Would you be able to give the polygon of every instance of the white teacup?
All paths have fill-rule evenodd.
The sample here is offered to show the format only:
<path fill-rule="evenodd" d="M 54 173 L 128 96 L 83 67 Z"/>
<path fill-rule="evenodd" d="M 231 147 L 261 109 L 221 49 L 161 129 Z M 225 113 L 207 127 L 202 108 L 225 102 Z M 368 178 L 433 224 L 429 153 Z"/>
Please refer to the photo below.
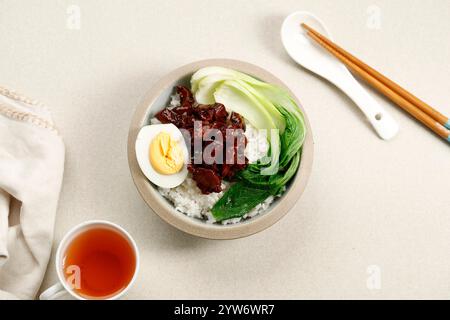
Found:
<path fill-rule="evenodd" d="M 135 282 L 139 268 L 139 253 L 136 243 L 129 233 L 121 227 L 111 222 L 100 220 L 92 220 L 80 224 L 71 229 L 64 237 L 57 248 L 55 263 L 59 282 L 49 288 L 42 293 L 39 298 L 41 300 L 52 300 L 56 299 L 64 294 L 68 293 L 77 299 L 84 300 L 92 299 L 79 294 L 74 288 L 73 283 L 69 283 L 65 276 L 66 270 L 64 270 L 64 259 L 67 251 L 70 245 L 78 235 L 80 235 L 89 230 L 106 228 L 114 231 L 121 235 L 125 241 L 127 240 L 134 253 L 135 261 L 134 273 L 131 279 L 125 287 L 119 291 L 103 299 L 114 300 L 123 296 Z M 91 298 L 94 299 L 101 299 L 103 298 Z"/>

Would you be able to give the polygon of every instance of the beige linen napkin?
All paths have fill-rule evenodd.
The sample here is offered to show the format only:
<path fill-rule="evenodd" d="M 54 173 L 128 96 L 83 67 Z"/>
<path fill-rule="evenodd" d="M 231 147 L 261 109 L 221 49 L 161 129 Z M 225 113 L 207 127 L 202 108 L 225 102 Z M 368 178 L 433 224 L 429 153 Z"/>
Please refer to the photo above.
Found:
<path fill-rule="evenodd" d="M 64 165 L 64 143 L 55 128 L 49 112 L 38 103 L 8 90 L 0 87 L 0 299 L 33 299 L 39 289 L 47 267 L 51 251 L 55 216 L 62 180 Z"/>

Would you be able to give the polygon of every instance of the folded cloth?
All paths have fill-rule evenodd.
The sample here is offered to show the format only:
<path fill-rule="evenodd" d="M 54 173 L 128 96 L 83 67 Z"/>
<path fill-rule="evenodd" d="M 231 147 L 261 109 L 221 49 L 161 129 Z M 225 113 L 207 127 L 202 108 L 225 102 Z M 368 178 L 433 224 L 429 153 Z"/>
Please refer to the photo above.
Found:
<path fill-rule="evenodd" d="M 37 102 L 26 98 L 11 91 L 0 87 L 0 299 L 31 299 L 35 298 L 45 273 L 51 253 L 55 215 L 62 181 L 64 166 L 64 144 L 53 123 L 49 111 Z"/>

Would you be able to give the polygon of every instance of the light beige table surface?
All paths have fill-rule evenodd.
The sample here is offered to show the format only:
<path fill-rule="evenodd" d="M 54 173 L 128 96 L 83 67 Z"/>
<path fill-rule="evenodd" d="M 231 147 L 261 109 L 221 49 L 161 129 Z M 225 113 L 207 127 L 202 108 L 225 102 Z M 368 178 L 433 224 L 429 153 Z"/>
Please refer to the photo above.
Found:
<path fill-rule="evenodd" d="M 126 298 L 427 298 L 450 298 L 450 147 L 382 98 L 376 97 L 401 125 L 400 134 L 390 142 L 380 140 L 351 101 L 329 84 L 296 66 L 285 53 L 280 43 L 279 30 L 283 18 L 292 11 L 309 9 L 324 20 L 340 44 L 449 115 L 450 51 L 450 1 L 380 1 L 312 1 L 205 1 L 36 1 L 0 0 L 0 84 L 37 98 L 49 105 L 66 144 L 66 166 L 56 225 L 54 247 L 71 227 L 87 219 L 106 219 L 122 224 L 136 239 L 142 255 L 141 271 L 137 282 Z M 167 225 L 148 209 L 136 191 L 128 170 L 126 147 L 128 126 L 135 107 L 145 92 L 162 76 L 176 67 L 200 59 L 217 57 L 241 59 L 268 69 L 288 84 L 301 100 L 311 121 L 315 142 L 315 163 L 307 190 L 292 211 L 276 225 L 261 233 L 241 240 L 211 241 L 191 237 Z M 44 289 L 57 280 L 52 260 L 43 284 Z M 79 8 L 81 21 L 79 30 L 75 19 Z"/>

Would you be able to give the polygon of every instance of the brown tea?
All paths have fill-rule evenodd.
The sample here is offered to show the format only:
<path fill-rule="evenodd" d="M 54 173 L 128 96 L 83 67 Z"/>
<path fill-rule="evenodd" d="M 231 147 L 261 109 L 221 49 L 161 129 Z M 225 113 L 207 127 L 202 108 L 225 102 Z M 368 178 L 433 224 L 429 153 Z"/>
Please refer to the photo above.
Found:
<path fill-rule="evenodd" d="M 107 227 L 95 227 L 82 232 L 75 237 L 68 246 L 64 255 L 63 268 L 66 280 L 76 293 L 84 298 L 93 299 L 104 299 L 115 295 L 126 288 L 132 279 L 136 268 L 136 257 L 132 245 L 126 237 L 117 231 Z"/>

